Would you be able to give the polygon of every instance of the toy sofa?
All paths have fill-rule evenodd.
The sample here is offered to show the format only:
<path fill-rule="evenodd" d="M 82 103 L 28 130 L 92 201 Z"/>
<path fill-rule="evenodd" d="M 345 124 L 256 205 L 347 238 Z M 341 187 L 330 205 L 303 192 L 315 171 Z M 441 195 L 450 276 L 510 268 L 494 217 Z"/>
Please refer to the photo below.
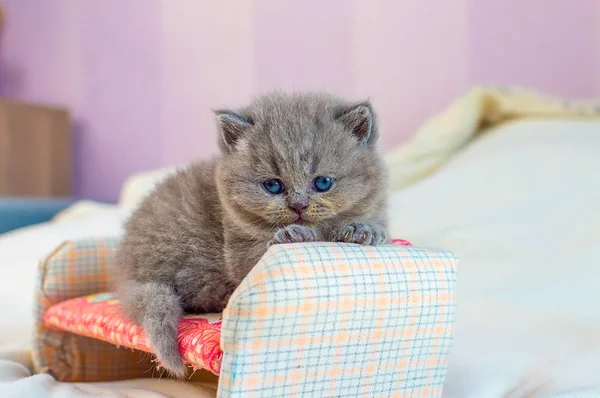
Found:
<path fill-rule="evenodd" d="M 393 244 L 376 247 L 329 243 L 273 245 L 233 294 L 223 314 L 191 315 L 182 321 L 179 332 L 180 352 L 191 368 L 208 370 L 218 376 L 218 397 L 266 397 L 289 396 L 340 397 L 441 396 L 454 327 L 457 258 L 448 251 Z M 48 373 L 61 381 L 104 381 L 157 376 L 161 374 L 146 342 L 144 332 L 121 313 L 116 297 L 110 291 L 112 276 L 106 267 L 113 259 L 119 243 L 114 237 L 64 242 L 41 263 L 36 296 L 34 360 L 36 371 Z"/>

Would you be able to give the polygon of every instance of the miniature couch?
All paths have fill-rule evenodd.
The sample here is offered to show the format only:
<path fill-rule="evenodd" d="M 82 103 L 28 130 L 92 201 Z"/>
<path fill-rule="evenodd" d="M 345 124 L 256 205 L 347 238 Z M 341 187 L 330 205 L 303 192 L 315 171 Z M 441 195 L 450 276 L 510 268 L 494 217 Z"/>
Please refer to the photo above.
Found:
<path fill-rule="evenodd" d="M 333 396 L 340 397 L 441 396 L 454 329 L 456 272 L 458 264 L 456 257 L 448 251 L 393 244 L 375 247 L 332 243 L 273 245 L 233 294 L 223 314 L 191 315 L 182 320 L 179 331 L 180 352 L 186 362 L 196 369 L 206 369 L 218 376 L 218 397 Z M 117 238 L 98 238 L 64 243 L 40 263 L 35 316 L 34 363 L 37 371 L 51 374 L 59 381 L 106 381 L 157 376 L 155 359 L 146 343 L 144 331 L 122 314 L 116 297 L 108 290 L 113 281 L 107 267 L 113 259 L 119 243 Z"/>

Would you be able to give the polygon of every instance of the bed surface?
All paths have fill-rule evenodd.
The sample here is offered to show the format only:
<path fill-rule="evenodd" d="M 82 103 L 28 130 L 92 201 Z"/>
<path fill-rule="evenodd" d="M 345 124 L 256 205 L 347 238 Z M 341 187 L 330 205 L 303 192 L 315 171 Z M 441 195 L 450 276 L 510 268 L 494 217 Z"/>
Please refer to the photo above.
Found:
<path fill-rule="evenodd" d="M 447 397 L 484 397 L 547 395 L 560 391 L 600 385 L 600 311 L 596 308 L 600 298 L 600 207 L 600 121 L 531 120 L 506 124 L 481 137 L 436 174 L 406 189 L 393 194 L 391 200 L 392 236 L 406 237 L 416 245 L 451 249 L 460 256 L 457 329 L 445 390 Z M 0 268 L 12 278 L 0 278 L 0 308 L 5 319 L 15 320 L 0 329 L 0 359 L 12 359 L 28 365 L 27 356 L 33 283 L 38 258 L 66 238 L 120 234 L 127 211 L 119 209 L 104 209 L 104 213 L 29 228 L 0 237 Z M 89 384 L 84 388 L 123 392 L 127 396 L 153 391 L 160 396 L 177 394 L 164 379 L 110 384 Z M 16 362 L 0 362 L 0 383 L 24 377 L 28 372 Z M 42 376 L 34 376 L 48 388 L 66 388 Z M 197 388 L 193 392 L 199 396 L 209 396 L 213 392 Z M 16 376 L 2 370 L 11 365 Z M 69 394 L 80 397 L 80 391 L 74 388 Z M 178 396 L 191 396 L 189 390 Z"/>
<path fill-rule="evenodd" d="M 415 244 L 440 247 L 454 250 L 461 259 L 458 287 L 457 329 L 444 394 L 449 397 L 485 397 L 546 395 L 562 390 L 600 385 L 600 335 L 600 225 L 600 123 L 588 121 L 523 121 L 501 127 L 475 142 L 437 174 L 392 196 L 393 235 L 410 237 Z"/>

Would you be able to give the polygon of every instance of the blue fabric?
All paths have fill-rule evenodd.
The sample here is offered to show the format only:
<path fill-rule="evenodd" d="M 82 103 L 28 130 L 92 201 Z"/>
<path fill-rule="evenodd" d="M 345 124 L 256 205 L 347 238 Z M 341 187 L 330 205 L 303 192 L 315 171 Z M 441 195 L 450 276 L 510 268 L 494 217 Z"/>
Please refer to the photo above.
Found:
<path fill-rule="evenodd" d="M 75 199 L 32 198 L 31 198 L 0 198 L 0 234 L 6 232 L 19 228 L 48 221 L 58 213 L 74 203 Z"/>

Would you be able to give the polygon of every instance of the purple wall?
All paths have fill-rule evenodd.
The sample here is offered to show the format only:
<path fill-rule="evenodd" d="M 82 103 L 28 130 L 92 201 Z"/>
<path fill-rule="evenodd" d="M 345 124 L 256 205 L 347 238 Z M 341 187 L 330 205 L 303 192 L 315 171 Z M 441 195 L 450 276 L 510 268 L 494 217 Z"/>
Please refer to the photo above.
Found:
<path fill-rule="evenodd" d="M 0 94 L 22 99 L 68 106 L 76 119 L 75 183 L 78 194 L 97 199 L 116 200 L 122 180 L 133 172 L 183 162 L 215 153 L 215 134 L 210 109 L 220 106 L 242 104 L 255 94 L 271 89 L 325 89 L 355 98 L 370 97 L 380 113 L 385 146 L 395 145 L 410 135 L 426 117 L 433 115 L 455 96 L 477 83 L 505 83 L 526 85 L 559 95 L 583 97 L 600 95 L 600 3 L 596 0 L 527 0 L 459 0 L 439 2 L 437 8 L 419 0 L 329 0 L 284 1 L 276 0 L 215 2 L 143 0 L 104 0 L 100 2 L 73 0 L 5 0 L 7 25 L 2 38 Z"/>
<path fill-rule="evenodd" d="M 558 1 L 538 0 L 512 0 L 492 1 L 470 0 L 469 13 L 470 49 L 469 53 L 470 79 L 479 82 L 493 82 L 505 84 L 516 84 L 541 88 L 564 96 L 591 96 L 600 94 L 600 32 L 600 0 L 562 0 Z"/>

